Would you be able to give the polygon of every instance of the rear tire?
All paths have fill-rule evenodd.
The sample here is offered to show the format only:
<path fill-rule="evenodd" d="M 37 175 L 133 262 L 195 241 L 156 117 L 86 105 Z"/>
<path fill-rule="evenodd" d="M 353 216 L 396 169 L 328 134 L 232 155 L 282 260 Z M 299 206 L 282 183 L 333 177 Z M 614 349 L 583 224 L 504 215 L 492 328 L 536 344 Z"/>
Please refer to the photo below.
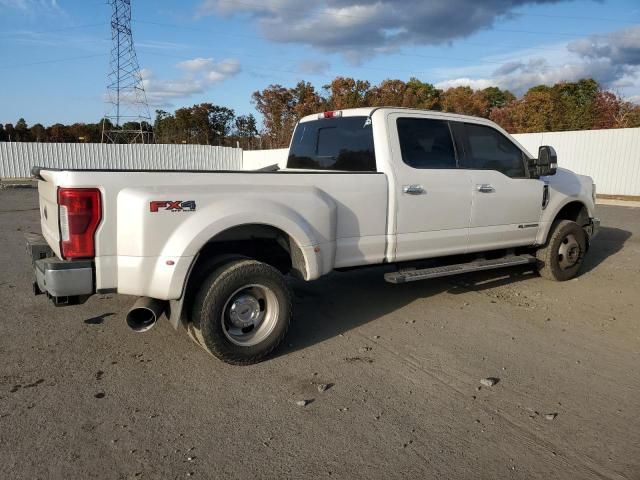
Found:
<path fill-rule="evenodd" d="M 189 328 L 191 336 L 207 351 L 224 362 L 236 365 L 247 365 L 260 362 L 272 352 L 283 340 L 289 327 L 292 309 L 291 300 L 292 296 L 283 276 L 277 269 L 266 264 L 250 259 L 237 259 L 220 266 L 205 279 L 196 295 L 192 310 L 192 324 Z"/>
<path fill-rule="evenodd" d="M 552 225 L 546 245 L 542 247 L 535 253 L 538 260 L 538 271 L 540 275 L 548 279 L 556 281 L 566 281 L 575 277 L 582 266 L 587 247 L 587 238 L 583 228 L 573 221 L 565 220 L 561 220 Z"/>

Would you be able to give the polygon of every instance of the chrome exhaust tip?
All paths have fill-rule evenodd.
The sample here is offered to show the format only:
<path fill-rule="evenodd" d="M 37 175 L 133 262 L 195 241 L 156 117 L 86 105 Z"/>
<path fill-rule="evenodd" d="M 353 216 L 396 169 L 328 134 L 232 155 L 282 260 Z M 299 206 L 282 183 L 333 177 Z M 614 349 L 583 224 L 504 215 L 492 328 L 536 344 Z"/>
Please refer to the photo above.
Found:
<path fill-rule="evenodd" d="M 154 299 L 147 297 L 140 297 L 126 315 L 126 319 L 127 325 L 133 330 L 137 332 L 145 332 L 151 329 L 155 324 L 166 308 L 166 301 Z"/>

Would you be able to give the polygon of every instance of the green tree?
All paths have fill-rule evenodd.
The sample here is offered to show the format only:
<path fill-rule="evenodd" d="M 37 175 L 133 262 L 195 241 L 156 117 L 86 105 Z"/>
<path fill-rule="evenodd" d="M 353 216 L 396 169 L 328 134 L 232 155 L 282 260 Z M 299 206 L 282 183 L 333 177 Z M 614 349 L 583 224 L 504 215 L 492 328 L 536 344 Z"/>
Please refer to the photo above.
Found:
<path fill-rule="evenodd" d="M 6 123 L 4 127 L 6 137 L 7 141 L 12 142 L 16 141 L 15 136 L 15 130 L 13 124 L 10 123 Z"/>
<path fill-rule="evenodd" d="M 31 136 L 33 141 L 38 142 L 46 142 L 48 139 L 45 127 L 42 124 L 38 123 L 31 127 Z"/>
<path fill-rule="evenodd" d="M 441 110 L 441 98 L 442 90 L 435 87 L 432 84 L 423 82 L 413 76 L 407 83 L 404 95 L 402 106 L 412 108 L 431 110 Z"/>
<path fill-rule="evenodd" d="M 15 125 L 15 141 L 22 142 L 27 142 L 31 140 L 30 132 L 27 124 L 24 118 L 20 118 Z"/>

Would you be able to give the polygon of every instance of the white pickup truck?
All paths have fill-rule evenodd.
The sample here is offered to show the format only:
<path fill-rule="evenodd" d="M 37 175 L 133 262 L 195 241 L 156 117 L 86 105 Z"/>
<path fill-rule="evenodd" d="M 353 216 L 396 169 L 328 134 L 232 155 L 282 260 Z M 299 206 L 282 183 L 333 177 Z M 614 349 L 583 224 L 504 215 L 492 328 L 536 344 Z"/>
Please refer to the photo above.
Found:
<path fill-rule="evenodd" d="M 286 169 L 268 168 L 261 171 L 165 171 L 61 170 L 34 168 L 39 190 L 42 236 L 28 238 L 28 249 L 33 260 L 36 294 L 45 293 L 57 306 L 81 303 L 93 294 L 116 293 L 141 297 L 127 315 L 127 323 L 138 332 L 149 329 L 164 312 L 175 328 L 182 326 L 206 350 L 228 363 L 247 364 L 260 361 L 276 348 L 286 334 L 292 314 L 291 295 L 285 275 L 293 275 L 310 282 L 335 270 L 386 264 L 385 280 L 395 284 L 466 272 L 531 263 L 545 277 L 560 281 L 576 276 L 600 221 L 594 218 L 595 186 L 590 178 L 557 168 L 554 149 L 542 146 L 536 160 L 496 124 L 483 119 L 436 112 L 394 108 L 367 108 L 322 113 L 301 119 L 294 133 Z"/>

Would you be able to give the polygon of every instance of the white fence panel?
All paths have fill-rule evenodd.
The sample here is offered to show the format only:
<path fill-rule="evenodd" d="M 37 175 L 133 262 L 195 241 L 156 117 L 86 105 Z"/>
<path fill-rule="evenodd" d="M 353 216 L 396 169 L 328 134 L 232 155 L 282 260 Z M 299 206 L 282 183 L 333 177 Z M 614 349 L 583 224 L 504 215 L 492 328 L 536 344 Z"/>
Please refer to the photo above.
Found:
<path fill-rule="evenodd" d="M 540 145 L 551 145 L 557 150 L 559 166 L 569 169 L 577 173 L 591 176 L 596 184 L 598 193 L 611 195 L 632 196 L 640 196 L 640 128 L 626 129 L 596 130 L 581 131 L 519 134 L 513 136 L 535 157 Z"/>
<path fill-rule="evenodd" d="M 30 176 L 31 167 L 38 166 L 57 168 L 98 169 L 183 170 L 242 170 L 242 149 L 235 148 L 201 145 L 128 145 L 94 144 L 0 142 L 0 178 L 25 178 Z"/>

